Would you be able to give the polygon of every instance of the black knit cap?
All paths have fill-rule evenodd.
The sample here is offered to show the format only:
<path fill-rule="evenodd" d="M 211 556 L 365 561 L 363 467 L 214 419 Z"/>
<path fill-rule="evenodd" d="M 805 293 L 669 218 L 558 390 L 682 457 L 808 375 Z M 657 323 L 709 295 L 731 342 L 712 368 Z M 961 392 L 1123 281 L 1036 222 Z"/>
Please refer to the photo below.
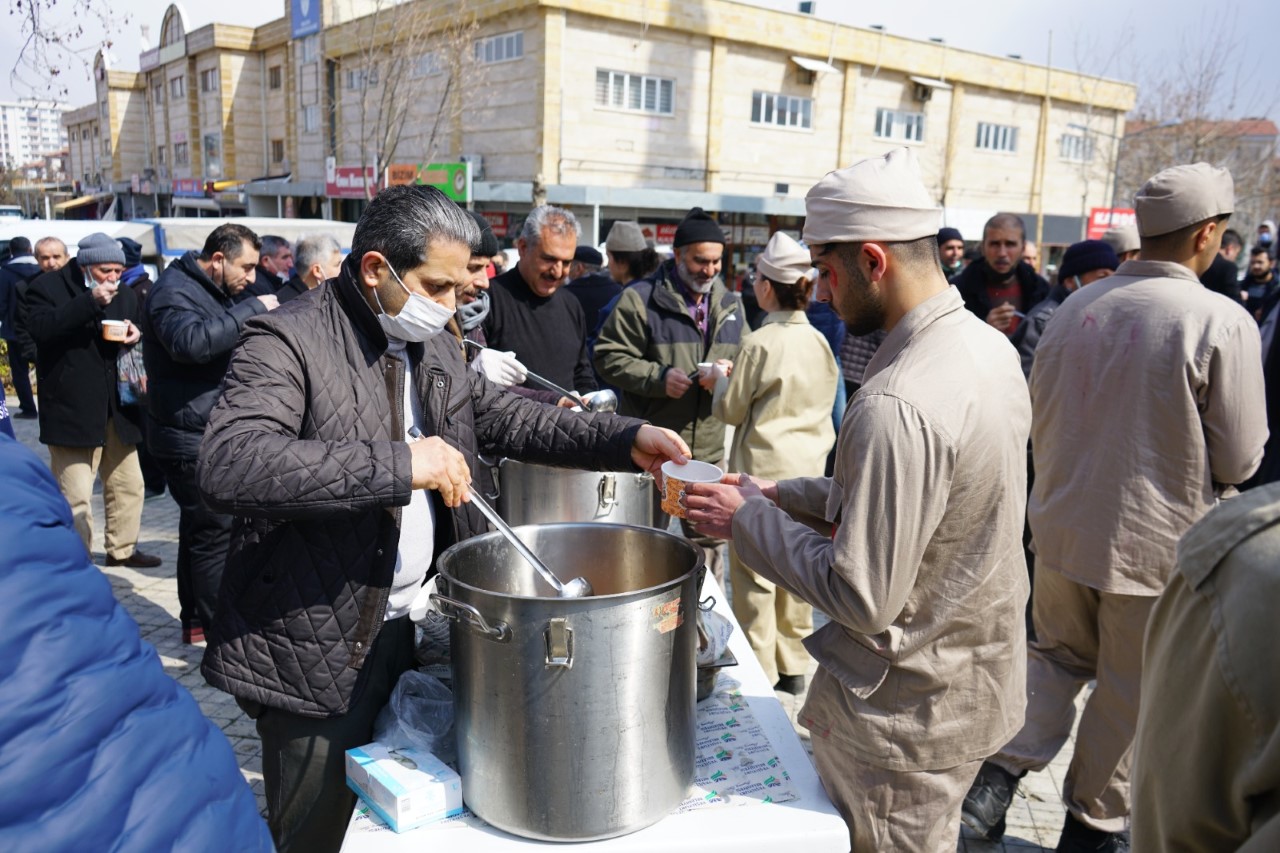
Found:
<path fill-rule="evenodd" d="M 1072 245 L 1065 251 L 1058 272 L 1059 284 L 1071 277 L 1099 269 L 1107 269 L 1114 272 L 1119 266 L 1118 256 L 1109 244 L 1101 240 L 1085 240 Z"/>
<path fill-rule="evenodd" d="M 723 244 L 727 242 L 723 231 L 717 222 L 700 207 L 692 208 L 677 228 L 672 248 L 677 248 L 694 243 L 709 242 Z"/>
<path fill-rule="evenodd" d="M 940 246 L 945 243 L 954 240 L 958 240 L 963 242 L 963 237 L 958 229 L 951 227 L 942 227 L 937 234 L 937 244 Z"/>
<path fill-rule="evenodd" d="M 488 220 L 482 214 L 468 209 L 466 212 L 475 220 L 480 232 L 480 238 L 478 244 L 471 246 L 471 255 L 491 257 L 499 253 L 499 247 L 497 239 Z"/>
<path fill-rule="evenodd" d="M 117 239 L 125 255 L 125 265 L 127 269 L 136 266 L 141 263 L 142 245 L 136 241 L 127 237 Z"/>

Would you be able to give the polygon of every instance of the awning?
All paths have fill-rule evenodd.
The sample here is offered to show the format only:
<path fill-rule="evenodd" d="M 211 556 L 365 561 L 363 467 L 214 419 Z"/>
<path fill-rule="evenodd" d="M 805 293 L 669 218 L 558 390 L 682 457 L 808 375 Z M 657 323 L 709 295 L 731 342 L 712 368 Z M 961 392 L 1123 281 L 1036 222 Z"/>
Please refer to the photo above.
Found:
<path fill-rule="evenodd" d="M 172 203 L 172 208 L 184 208 L 210 211 L 216 213 L 220 213 L 222 209 L 218 202 L 212 199 L 204 198 L 174 197 Z"/>
<path fill-rule="evenodd" d="M 838 70 L 827 62 L 806 57 L 792 55 L 791 60 L 800 67 L 808 71 L 816 73 L 833 73 Z"/>
<path fill-rule="evenodd" d="M 942 80 L 919 76 L 910 76 L 909 80 L 917 84 L 944 91 L 948 91 L 952 89 L 951 85 Z"/>
<path fill-rule="evenodd" d="M 98 194 L 83 196 L 54 204 L 52 210 L 59 212 L 79 207 L 110 198 L 110 194 Z"/>

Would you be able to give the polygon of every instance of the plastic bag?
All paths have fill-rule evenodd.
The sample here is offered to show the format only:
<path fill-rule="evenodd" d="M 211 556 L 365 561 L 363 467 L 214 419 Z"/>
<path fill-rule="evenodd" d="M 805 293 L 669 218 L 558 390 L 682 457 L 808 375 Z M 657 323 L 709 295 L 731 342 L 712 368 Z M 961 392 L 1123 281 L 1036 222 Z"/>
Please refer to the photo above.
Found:
<path fill-rule="evenodd" d="M 118 390 L 121 406 L 141 405 L 145 401 L 147 377 L 141 347 L 140 346 L 121 347 L 117 359 Z"/>
<path fill-rule="evenodd" d="M 696 664 L 704 666 L 714 664 L 724 653 L 734 629 L 731 620 L 711 610 L 698 610 L 699 645 Z"/>
<path fill-rule="evenodd" d="M 375 721 L 374 738 L 377 742 L 392 748 L 415 747 L 428 751 L 450 766 L 456 766 L 456 751 L 453 696 L 451 691 L 439 679 L 416 670 L 408 670 L 401 676 L 388 702 Z"/>

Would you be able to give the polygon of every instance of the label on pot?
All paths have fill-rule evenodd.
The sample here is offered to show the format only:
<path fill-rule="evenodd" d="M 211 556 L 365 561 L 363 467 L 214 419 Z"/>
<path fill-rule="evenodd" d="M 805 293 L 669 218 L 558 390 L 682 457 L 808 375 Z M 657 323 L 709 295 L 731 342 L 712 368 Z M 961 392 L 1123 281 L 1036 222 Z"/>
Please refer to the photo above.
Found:
<path fill-rule="evenodd" d="M 652 607 L 653 626 L 661 635 L 674 630 L 683 624 L 683 613 L 681 607 L 682 597 L 677 597 L 671 601 Z"/>

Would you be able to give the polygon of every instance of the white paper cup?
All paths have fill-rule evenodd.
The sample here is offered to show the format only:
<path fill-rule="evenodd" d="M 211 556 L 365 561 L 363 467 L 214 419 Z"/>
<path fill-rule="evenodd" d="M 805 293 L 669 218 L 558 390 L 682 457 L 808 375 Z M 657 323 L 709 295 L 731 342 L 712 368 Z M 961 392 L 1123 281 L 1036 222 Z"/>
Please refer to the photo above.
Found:
<path fill-rule="evenodd" d="M 697 363 L 697 373 L 699 377 L 704 377 L 710 374 L 714 371 L 714 363 L 710 362 Z"/>
<path fill-rule="evenodd" d="M 102 334 L 102 338 L 107 341 L 118 342 L 123 342 L 127 336 L 127 322 L 118 320 L 101 320 Z"/>
<path fill-rule="evenodd" d="M 716 466 L 706 463 L 692 460 L 682 465 L 669 461 L 664 463 L 661 468 L 663 476 L 663 499 L 661 503 L 662 510 L 669 515 L 681 518 L 686 518 L 686 511 L 682 502 L 687 484 L 694 483 L 719 483 L 723 476 L 722 470 Z"/>

